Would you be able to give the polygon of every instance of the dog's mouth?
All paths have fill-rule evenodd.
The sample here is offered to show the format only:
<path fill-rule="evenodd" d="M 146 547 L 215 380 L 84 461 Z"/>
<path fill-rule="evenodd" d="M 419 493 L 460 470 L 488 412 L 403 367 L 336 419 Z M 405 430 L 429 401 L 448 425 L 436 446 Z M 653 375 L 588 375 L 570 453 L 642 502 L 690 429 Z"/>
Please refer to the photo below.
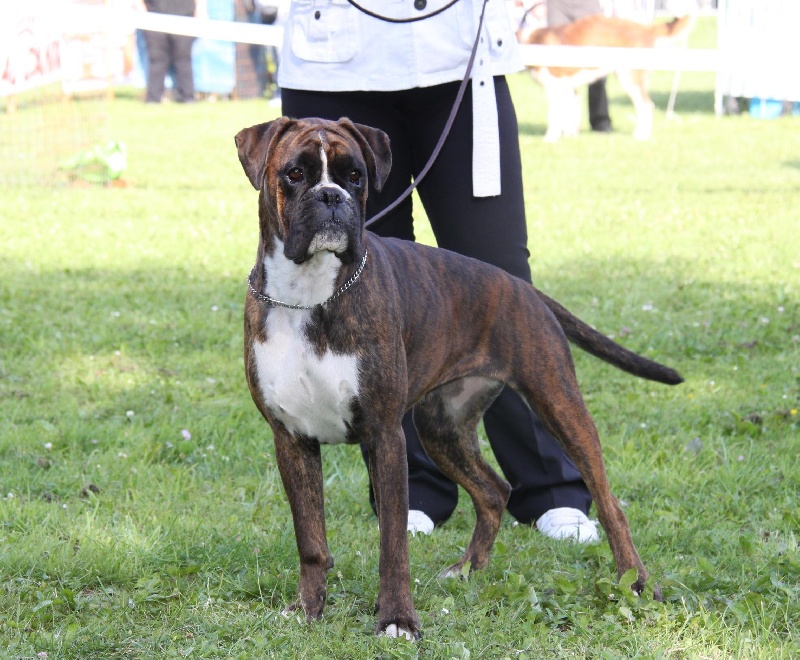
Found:
<path fill-rule="evenodd" d="M 345 265 L 361 258 L 362 242 L 362 224 L 359 220 L 359 210 L 352 203 L 324 204 L 320 200 L 309 195 L 302 199 L 300 204 L 292 210 L 286 218 L 286 232 L 284 253 L 287 258 L 299 264 L 313 258 L 315 254 L 333 253 Z"/>
<path fill-rule="evenodd" d="M 298 264 L 308 261 L 318 254 L 327 253 L 333 253 L 344 264 L 350 264 L 359 257 L 361 241 L 353 228 L 344 226 L 337 222 L 326 223 L 314 230 L 296 230 L 290 233 L 285 243 L 284 256 Z"/>
<path fill-rule="evenodd" d="M 339 259 L 346 252 L 349 246 L 349 238 L 346 231 L 340 226 L 332 226 L 330 227 L 324 227 L 317 233 L 312 238 L 306 253 L 309 258 L 318 252 L 326 251 L 333 252 Z"/>

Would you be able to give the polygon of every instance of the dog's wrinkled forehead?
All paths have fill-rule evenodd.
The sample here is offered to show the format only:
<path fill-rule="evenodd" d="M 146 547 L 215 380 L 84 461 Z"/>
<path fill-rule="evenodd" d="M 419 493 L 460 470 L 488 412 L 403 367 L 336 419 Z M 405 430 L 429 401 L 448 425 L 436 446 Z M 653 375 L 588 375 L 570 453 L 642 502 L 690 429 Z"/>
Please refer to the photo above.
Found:
<path fill-rule="evenodd" d="M 303 130 L 293 133 L 286 134 L 281 141 L 279 154 L 282 166 L 303 162 L 307 164 L 311 162 L 322 165 L 326 169 L 331 168 L 336 161 L 345 158 L 349 161 L 355 161 L 363 166 L 366 157 L 360 144 L 350 135 L 344 132 L 331 130 L 316 126 L 309 126 Z"/>
<path fill-rule="evenodd" d="M 269 164 L 284 164 L 299 154 L 305 154 L 317 144 L 316 153 L 321 157 L 318 147 L 325 145 L 326 157 L 347 155 L 351 158 L 361 158 L 373 186 L 378 190 L 382 188 L 391 168 L 391 154 L 388 136 L 380 130 L 342 118 L 335 122 L 316 118 L 299 120 L 283 117 L 276 120 L 242 129 L 235 137 L 239 158 L 244 170 L 255 189 L 260 190 Z"/>

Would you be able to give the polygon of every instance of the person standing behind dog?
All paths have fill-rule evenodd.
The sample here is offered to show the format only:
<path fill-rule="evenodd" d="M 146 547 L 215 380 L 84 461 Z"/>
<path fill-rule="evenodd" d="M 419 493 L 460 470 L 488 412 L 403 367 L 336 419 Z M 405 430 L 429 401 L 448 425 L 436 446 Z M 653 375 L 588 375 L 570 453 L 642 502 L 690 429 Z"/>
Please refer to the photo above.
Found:
<path fill-rule="evenodd" d="M 371 16 L 342 0 L 321 1 L 293 0 L 287 20 L 278 76 L 284 115 L 296 118 L 317 117 L 336 120 L 342 117 L 383 130 L 390 137 L 393 159 L 392 169 L 380 193 L 371 190 L 367 204 L 368 219 L 396 200 L 426 163 L 443 129 L 467 66 L 483 4 L 482 0 L 428 1 L 389 3 L 363 1 L 376 13 L 398 12 L 396 18 L 428 17 L 413 23 L 391 23 Z M 417 189 L 439 246 L 490 263 L 531 282 L 517 121 L 505 75 L 523 69 L 503 0 L 488 0 L 470 85 L 448 137 L 433 167 Z M 513 390 L 506 387 L 485 414 L 484 423 L 488 439 L 502 471 L 513 488 L 507 509 L 520 523 L 535 523 L 540 531 L 553 537 L 592 541 L 598 539 L 595 524 L 586 517 L 592 500 L 580 474 L 538 417 Z M 440 472 L 423 450 L 409 413 L 403 420 L 409 469 L 409 530 L 428 533 L 451 515 L 457 505 L 458 487 Z M 379 235 L 415 240 L 410 196 L 371 229 Z"/>
<path fill-rule="evenodd" d="M 556 27 L 573 22 L 586 16 L 604 14 L 599 0 L 546 0 L 548 27 Z M 601 78 L 588 86 L 588 99 L 589 119 L 592 130 L 599 132 L 610 132 L 612 128 L 608 107 L 608 102 L 606 90 L 606 78 Z"/>
<path fill-rule="evenodd" d="M 164 92 L 166 74 L 172 68 L 175 74 L 175 97 L 178 102 L 185 103 L 195 102 L 195 93 L 192 60 L 192 47 L 195 37 L 148 30 L 144 31 L 148 55 L 146 103 L 160 103 Z M 204 0 L 141 0 L 141 8 L 154 13 L 184 16 L 205 16 Z"/>

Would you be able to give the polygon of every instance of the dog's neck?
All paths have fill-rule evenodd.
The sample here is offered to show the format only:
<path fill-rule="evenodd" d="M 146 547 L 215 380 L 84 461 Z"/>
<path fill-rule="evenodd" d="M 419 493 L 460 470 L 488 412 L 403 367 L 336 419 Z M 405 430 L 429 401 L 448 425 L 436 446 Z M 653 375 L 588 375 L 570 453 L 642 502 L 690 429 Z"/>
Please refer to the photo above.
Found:
<path fill-rule="evenodd" d="M 331 251 L 317 251 L 307 261 L 297 264 L 283 255 L 283 242 L 275 238 L 272 250 L 264 251 L 262 261 L 264 276 L 263 285 L 259 293 L 291 306 L 310 307 L 324 303 L 334 294 L 338 277 L 343 266 L 342 261 Z"/>
<path fill-rule="evenodd" d="M 365 248 L 361 259 L 348 279 L 340 286 L 322 301 L 317 301 L 320 292 L 325 290 L 325 282 L 330 274 L 335 271 L 335 264 L 331 264 L 324 252 L 318 252 L 311 258 L 299 264 L 285 257 L 280 261 L 275 259 L 275 249 L 266 254 L 261 248 L 256 265 L 248 278 L 248 282 L 251 293 L 258 299 L 272 307 L 278 307 L 299 310 L 310 310 L 318 306 L 325 306 L 335 301 L 359 280 L 367 261 L 368 252 Z M 262 292 L 270 290 L 268 274 L 271 270 L 278 289 L 289 291 L 293 298 L 307 299 L 314 302 L 289 302 Z M 261 282 L 254 285 L 253 277 L 260 263 L 262 267 L 262 277 L 256 277 Z M 343 264 L 333 276 L 333 283 L 341 275 L 341 271 L 349 266 Z M 254 286 L 259 286 L 262 291 L 257 290 Z M 301 268 L 311 263 L 311 267 Z"/>

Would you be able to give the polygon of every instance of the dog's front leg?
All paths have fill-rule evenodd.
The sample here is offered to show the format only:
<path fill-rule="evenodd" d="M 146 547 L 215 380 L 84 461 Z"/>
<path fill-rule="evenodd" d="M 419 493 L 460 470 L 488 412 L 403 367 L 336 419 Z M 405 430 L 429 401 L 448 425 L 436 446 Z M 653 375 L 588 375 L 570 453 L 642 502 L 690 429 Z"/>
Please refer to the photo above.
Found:
<path fill-rule="evenodd" d="M 574 92 L 567 82 L 562 79 L 555 77 L 548 72 L 542 79 L 548 106 L 548 116 L 547 129 L 544 138 L 545 142 L 557 142 L 562 135 L 567 134 L 571 118 L 574 113 L 572 107 Z"/>
<path fill-rule="evenodd" d="M 324 512 L 323 487 L 320 448 L 318 442 L 304 438 L 296 438 L 279 425 L 273 429 L 276 458 L 282 480 L 291 508 L 300 561 L 299 600 L 290 610 L 302 607 L 308 619 L 318 619 L 322 616 L 326 593 L 326 574 L 334 565 L 327 546 Z"/>
<path fill-rule="evenodd" d="M 636 116 L 636 124 L 633 137 L 638 140 L 648 140 L 652 136 L 654 105 L 647 93 L 647 71 L 618 71 L 617 76 L 620 83 L 633 104 Z"/>
<path fill-rule="evenodd" d="M 374 434 L 375 440 L 368 444 L 369 470 L 375 498 L 380 530 L 379 591 L 376 607 L 378 616 L 377 633 L 393 637 L 419 638 L 420 623 L 411 598 L 407 532 L 408 510 L 408 471 L 404 436 L 398 423 L 395 430 Z"/>

